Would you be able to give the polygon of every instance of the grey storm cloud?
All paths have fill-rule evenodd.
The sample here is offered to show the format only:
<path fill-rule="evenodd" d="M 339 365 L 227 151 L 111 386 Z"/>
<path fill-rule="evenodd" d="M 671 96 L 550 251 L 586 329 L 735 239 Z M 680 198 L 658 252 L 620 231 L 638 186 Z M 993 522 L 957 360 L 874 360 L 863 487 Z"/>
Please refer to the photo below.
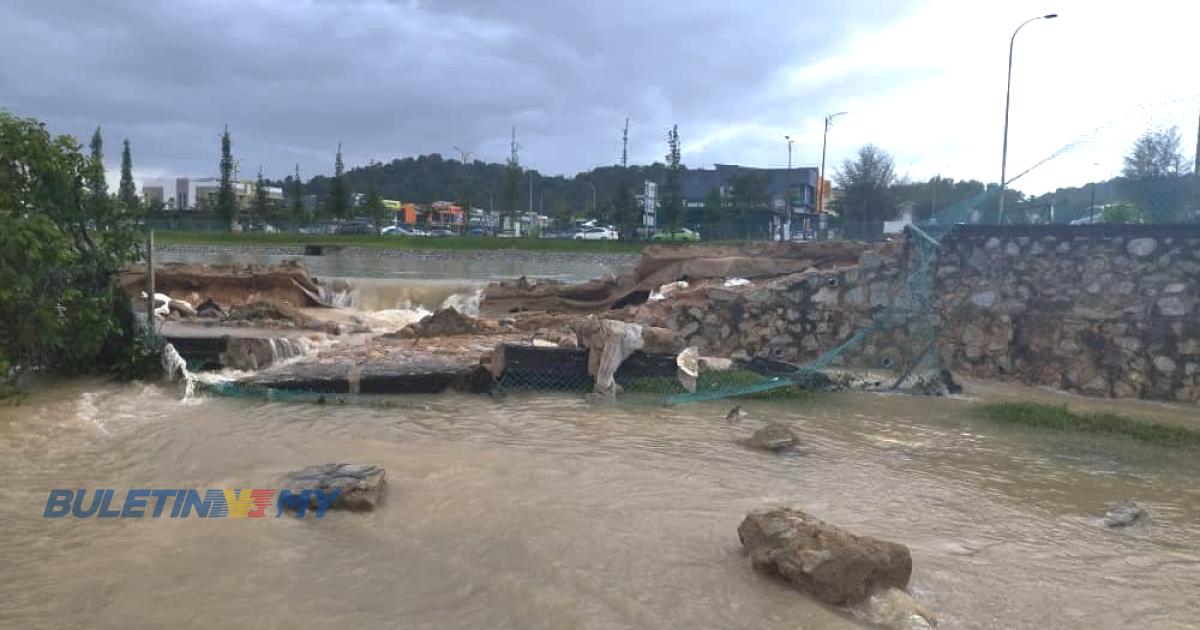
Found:
<path fill-rule="evenodd" d="M 306 176 L 331 171 L 334 147 L 342 141 L 349 165 L 431 152 L 453 155 L 452 145 L 471 149 L 479 159 L 498 161 L 507 156 L 510 126 L 517 126 L 523 162 L 548 173 L 569 173 L 618 161 L 622 121 L 631 118 L 631 160 L 642 162 L 661 159 L 666 127 L 680 124 L 685 162 L 694 166 L 739 159 L 767 163 L 766 147 L 711 146 L 700 152 L 688 153 L 689 131 L 794 119 L 798 107 L 821 113 L 831 90 L 815 90 L 800 102 L 773 89 L 783 70 L 809 64 L 831 53 L 851 25 L 857 29 L 894 20 L 909 4 L 850 0 L 732 2 L 562 2 L 554 0 L 511 2 L 347 2 L 296 0 L 165 2 L 19 0 L 6 3 L 0 23 L 0 107 L 45 121 L 53 131 L 86 138 L 97 124 L 103 126 L 111 160 L 120 138 L 129 137 L 140 173 L 211 175 L 216 170 L 219 130 L 228 123 L 244 173 L 263 165 L 268 176 L 281 178 L 297 162 Z"/>

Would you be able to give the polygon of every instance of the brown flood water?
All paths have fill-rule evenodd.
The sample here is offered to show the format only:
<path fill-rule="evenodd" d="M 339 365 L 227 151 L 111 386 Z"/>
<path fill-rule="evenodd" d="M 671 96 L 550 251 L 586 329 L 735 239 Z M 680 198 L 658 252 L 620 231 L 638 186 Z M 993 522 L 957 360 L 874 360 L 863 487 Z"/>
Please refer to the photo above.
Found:
<path fill-rule="evenodd" d="M 597 408 L 569 395 L 527 395 L 499 401 L 468 395 L 402 398 L 394 409 L 367 404 L 329 405 L 209 398 L 180 403 L 175 388 L 77 380 L 42 384 L 23 405 L 0 410 L 0 626 L 7 628 L 125 628 L 312 627 L 375 628 L 852 628 L 859 623 L 751 570 L 740 552 L 735 530 L 747 510 L 792 502 L 833 523 L 911 546 L 915 568 L 910 590 L 950 628 L 1189 628 L 1200 618 L 1200 477 L 1194 453 L 1103 439 L 999 426 L 971 418 L 969 401 L 844 393 L 805 403 L 747 402 L 747 427 L 726 426 L 727 402 L 667 408 L 621 405 Z M 51 488 L 201 488 L 278 487 L 280 474 L 302 466 L 330 461 L 375 462 L 387 467 L 390 489 L 385 505 L 369 514 L 331 513 L 323 519 L 46 519 L 41 514 Z M 745 450 L 733 442 L 764 419 L 793 421 L 803 440 L 803 452 L 779 458 Z M 1152 512 L 1148 526 L 1110 531 L 1098 522 L 1109 503 L 1134 497 Z M 1123 411 L 1186 421 L 1196 408 L 1126 402 Z M 974 388 L 978 397 L 1069 399 L 1037 390 Z"/>

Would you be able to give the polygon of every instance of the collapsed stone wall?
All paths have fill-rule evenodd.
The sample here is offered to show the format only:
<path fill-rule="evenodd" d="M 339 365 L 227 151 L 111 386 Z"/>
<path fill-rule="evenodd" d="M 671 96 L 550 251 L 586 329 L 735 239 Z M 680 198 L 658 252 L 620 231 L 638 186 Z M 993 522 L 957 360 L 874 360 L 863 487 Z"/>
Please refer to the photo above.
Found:
<path fill-rule="evenodd" d="M 685 342 L 713 355 L 760 356 L 798 363 L 813 361 L 863 329 L 869 332 L 831 364 L 900 372 L 916 364 L 926 352 L 936 352 L 945 368 L 971 376 L 1052 386 L 1093 395 L 1200 401 L 1200 228 L 1171 226 L 957 226 L 942 242 L 933 261 L 926 267 L 912 242 L 891 250 L 867 250 L 855 266 L 792 274 L 744 288 L 709 288 L 706 306 L 680 305 L 673 309 L 670 325 Z"/>
<path fill-rule="evenodd" d="M 703 352 L 717 356 L 762 357 L 797 363 L 813 361 L 831 348 L 837 347 L 896 303 L 906 286 L 907 269 L 912 262 L 905 251 L 897 248 L 894 252 L 864 251 L 857 264 L 791 274 L 743 288 L 714 287 L 707 289 L 708 302 L 704 307 L 681 305 L 673 309 L 670 325 L 687 345 L 695 345 Z M 873 334 L 849 350 L 835 363 L 866 367 L 896 368 L 912 358 L 909 340 L 927 325 L 928 319 Z"/>

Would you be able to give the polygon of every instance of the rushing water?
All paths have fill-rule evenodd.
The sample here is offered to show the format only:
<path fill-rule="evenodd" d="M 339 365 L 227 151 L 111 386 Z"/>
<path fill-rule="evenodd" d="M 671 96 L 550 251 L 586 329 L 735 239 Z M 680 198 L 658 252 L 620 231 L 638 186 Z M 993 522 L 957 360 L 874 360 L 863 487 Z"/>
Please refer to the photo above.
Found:
<path fill-rule="evenodd" d="M 802 403 L 748 402 L 746 424 L 732 428 L 723 421 L 729 401 L 665 408 L 632 405 L 596 406 L 567 395 L 353 398 L 345 406 L 199 396 L 181 403 L 181 385 L 123 384 L 79 379 L 36 383 L 22 405 L 0 409 L 0 628 L 314 627 L 377 628 L 853 628 L 859 623 L 751 570 L 740 552 L 735 529 L 748 510 L 794 503 L 831 523 L 909 545 L 915 562 L 911 591 L 948 628 L 1189 628 L 1200 613 L 1200 475 L 1194 453 L 1146 446 L 1127 441 L 1000 426 L 973 417 L 970 400 L 841 393 Z M 379 463 L 389 472 L 387 501 L 375 512 L 310 519 L 47 519 L 41 515 L 52 488 L 214 488 L 278 487 L 285 471 L 334 461 Z M 480 282 L 460 279 L 403 283 L 362 280 L 387 276 L 375 267 L 351 272 L 358 317 L 391 326 L 449 301 L 467 308 Z M 1040 390 L 973 385 L 967 391 L 981 399 L 1042 399 L 1195 423 L 1196 406 L 1088 401 Z M 735 443 L 767 419 L 793 422 L 803 440 L 802 452 L 780 457 L 749 451 Z M 1135 498 L 1152 512 L 1148 525 L 1112 531 L 1099 522 L 1110 503 Z"/>
<path fill-rule="evenodd" d="M 968 401 L 845 393 L 806 403 L 748 403 L 746 427 L 726 426 L 727 402 L 672 407 L 592 406 L 571 395 L 529 395 L 500 400 L 468 395 L 401 398 L 398 405 L 324 405 L 213 398 L 182 405 L 172 387 L 77 380 L 42 384 L 22 406 L 0 408 L 0 549 L 0 625 L 13 628 L 250 627 L 561 628 L 853 628 L 856 622 L 750 570 L 740 553 L 735 529 L 747 510 L 792 502 L 835 524 L 907 544 L 914 555 L 913 593 L 951 628 L 1186 628 L 1200 618 L 1200 475 L 1190 454 L 1126 442 L 998 426 L 970 417 Z M 331 513 L 323 519 L 45 519 L 41 515 L 49 488 L 273 487 L 285 471 L 332 460 L 385 465 L 391 486 L 384 506 L 369 514 Z M 793 421 L 804 440 L 801 454 L 778 457 L 745 450 L 734 442 L 764 419 Z M 1109 503 L 1134 497 L 1151 510 L 1149 526 L 1109 531 L 1098 522 Z M 1187 408 L 1129 405 L 1136 412 L 1180 416 Z"/>

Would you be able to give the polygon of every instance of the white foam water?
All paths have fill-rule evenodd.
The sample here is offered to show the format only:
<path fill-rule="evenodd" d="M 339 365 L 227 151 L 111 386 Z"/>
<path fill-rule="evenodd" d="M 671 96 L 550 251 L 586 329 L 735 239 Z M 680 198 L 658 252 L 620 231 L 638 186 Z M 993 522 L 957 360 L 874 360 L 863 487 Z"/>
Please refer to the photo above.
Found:
<path fill-rule="evenodd" d="M 195 378 L 188 369 L 185 361 L 172 344 L 165 342 L 162 353 L 162 366 L 168 381 L 182 380 L 185 384 L 183 400 L 189 400 L 194 396 L 195 386 Z"/>
<path fill-rule="evenodd" d="M 453 308 L 460 313 L 473 317 L 478 317 L 480 305 L 483 295 L 483 289 L 481 288 L 469 293 L 456 293 L 449 296 L 443 301 L 440 307 L 442 309 L 449 308 Z"/>
<path fill-rule="evenodd" d="M 317 348 L 317 343 L 305 337 L 273 337 L 269 339 L 272 356 L 272 365 L 307 356 Z"/>

